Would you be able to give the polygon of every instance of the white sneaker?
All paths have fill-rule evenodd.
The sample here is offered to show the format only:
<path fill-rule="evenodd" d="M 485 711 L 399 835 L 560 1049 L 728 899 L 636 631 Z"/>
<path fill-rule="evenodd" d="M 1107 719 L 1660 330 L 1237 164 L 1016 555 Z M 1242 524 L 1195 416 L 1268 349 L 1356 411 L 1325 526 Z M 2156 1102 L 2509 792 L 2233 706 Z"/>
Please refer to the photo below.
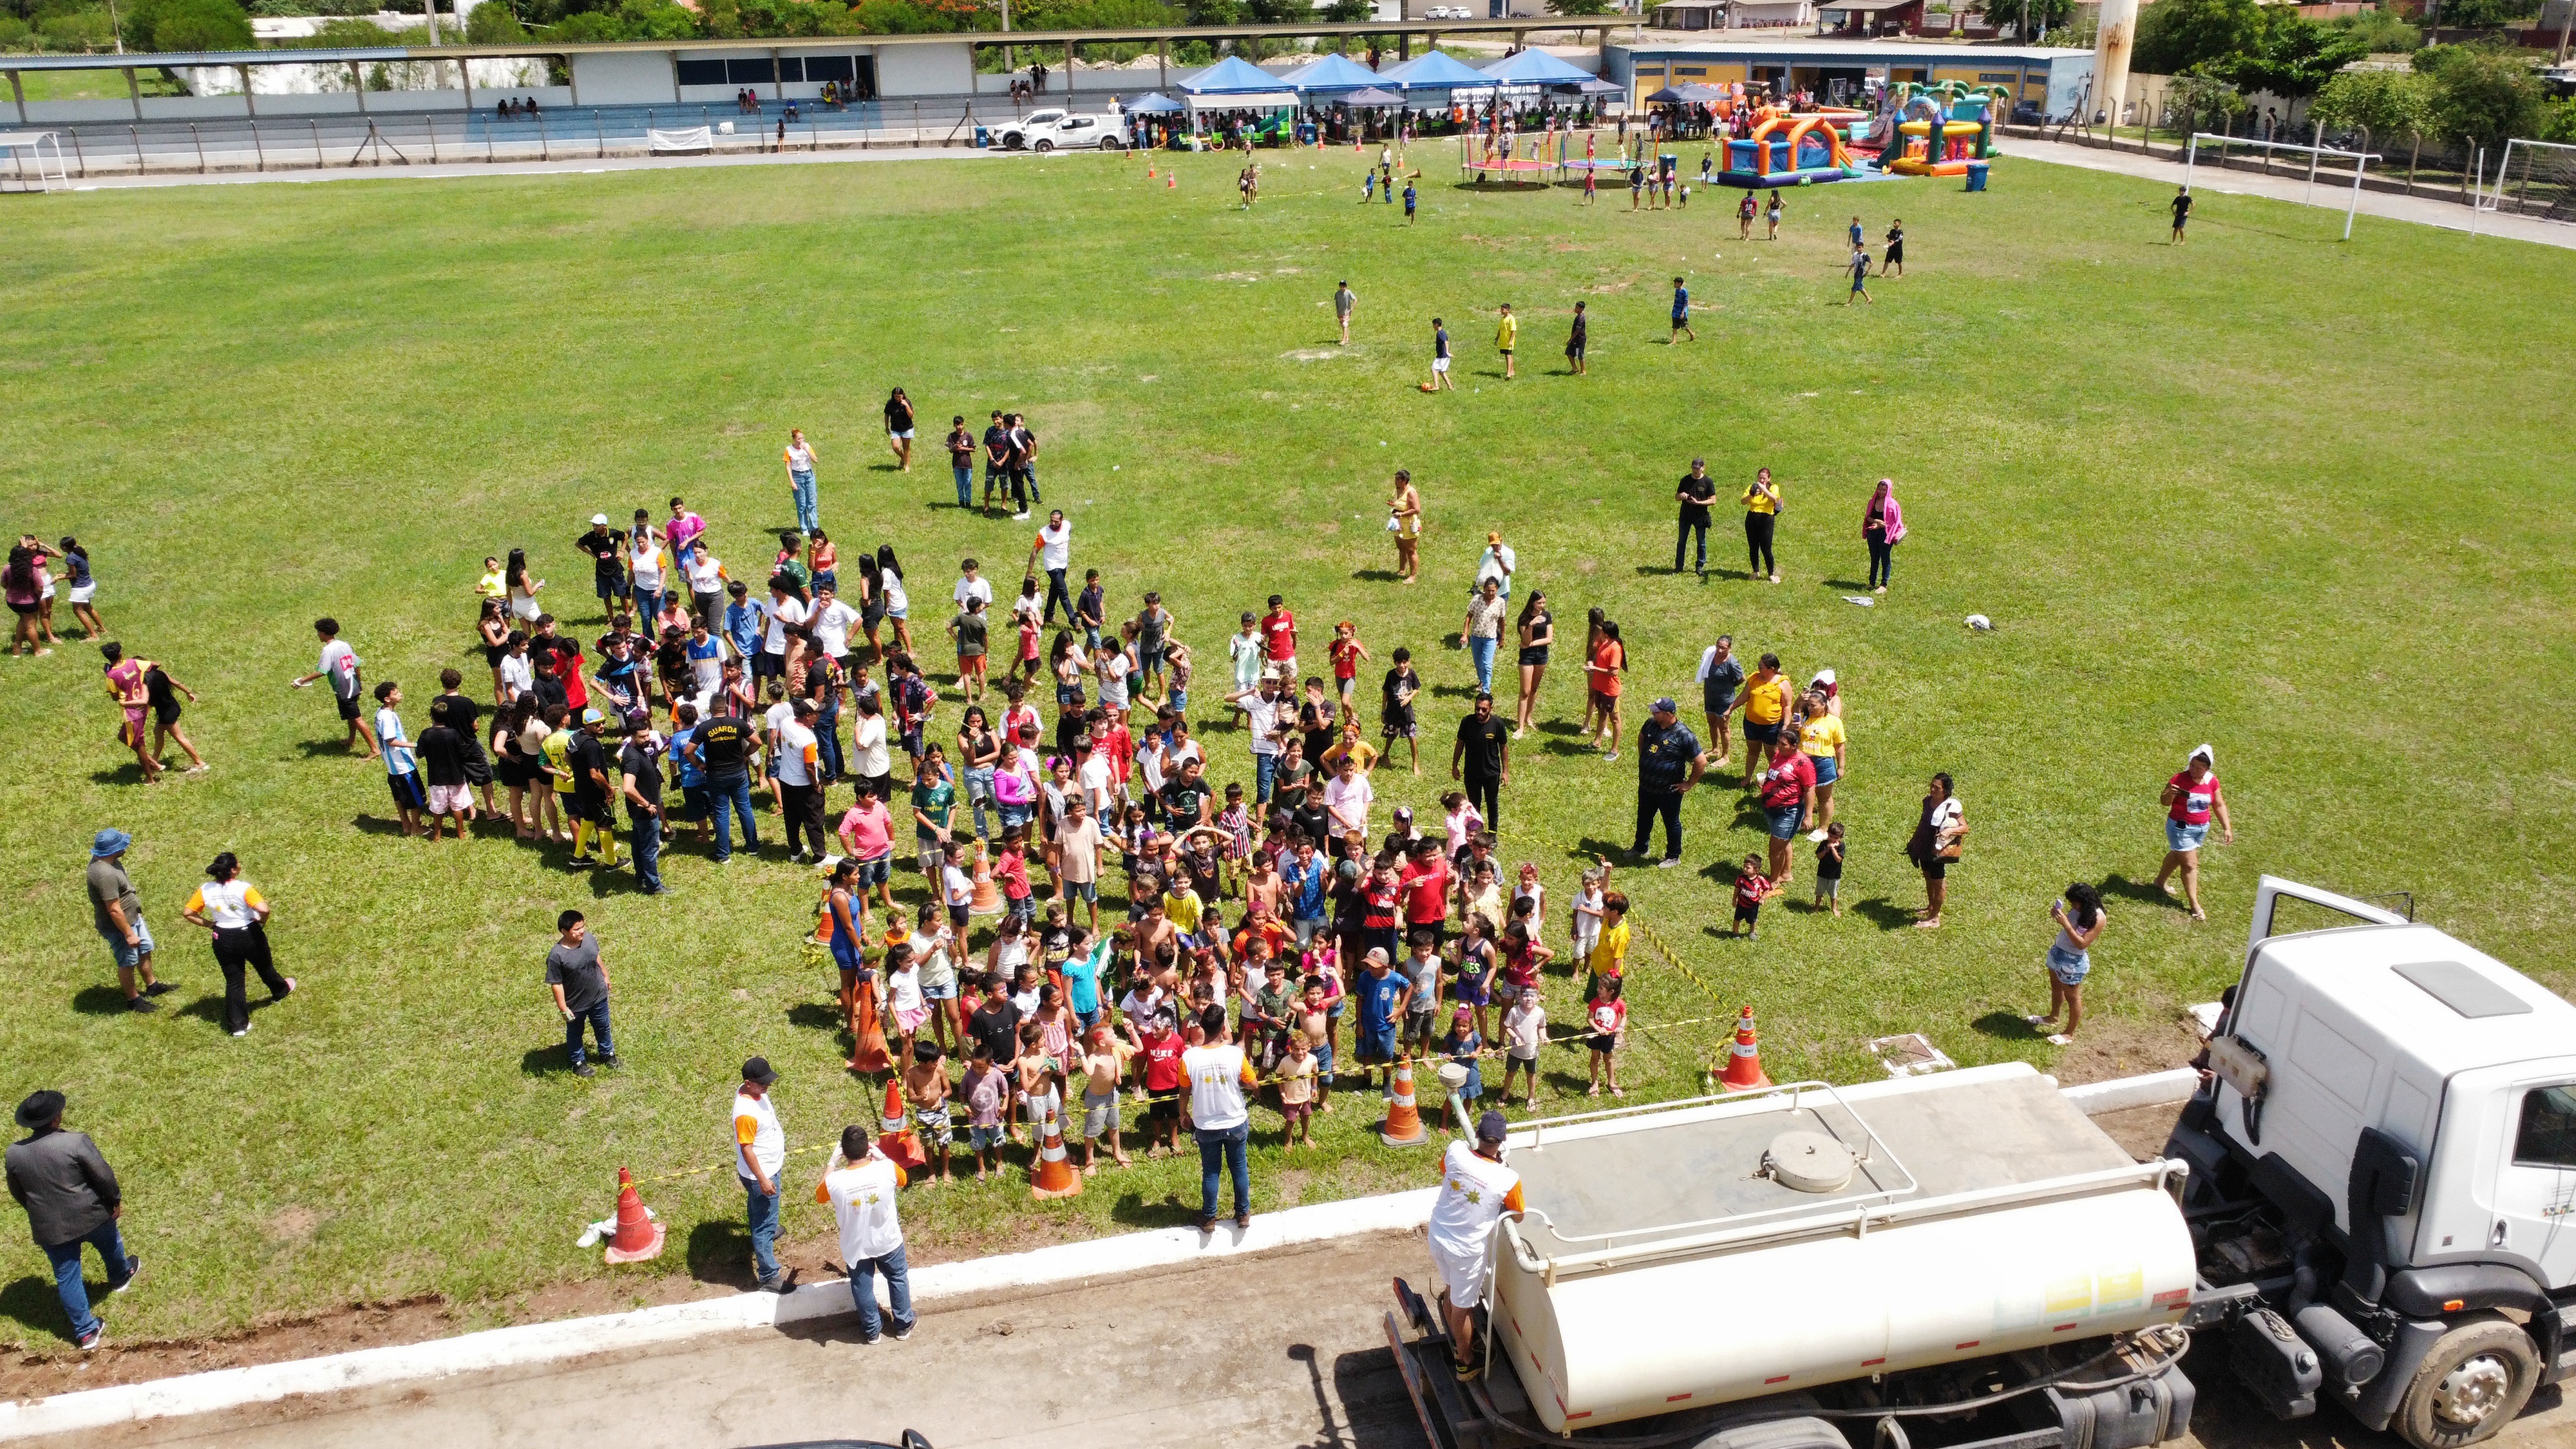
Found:
<path fill-rule="evenodd" d="M 1821 842 L 1826 839 L 1827 833 L 1824 829 L 1817 829 L 1809 832 L 1806 838 L 1811 842 Z"/>

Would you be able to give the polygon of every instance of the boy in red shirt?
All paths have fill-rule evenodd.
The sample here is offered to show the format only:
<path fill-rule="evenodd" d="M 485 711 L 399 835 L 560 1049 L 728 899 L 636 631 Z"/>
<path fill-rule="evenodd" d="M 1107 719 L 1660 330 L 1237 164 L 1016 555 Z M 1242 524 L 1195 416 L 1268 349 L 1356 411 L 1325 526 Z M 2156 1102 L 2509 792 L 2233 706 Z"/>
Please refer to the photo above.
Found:
<path fill-rule="evenodd" d="M 1416 841 L 1400 878 L 1407 937 L 1424 928 L 1431 933 L 1435 950 L 1443 942 L 1452 876 L 1448 862 L 1442 857 L 1438 840 L 1426 838 Z"/>
<path fill-rule="evenodd" d="M 1734 912 L 1729 935 L 1758 939 L 1758 915 L 1761 903 L 1778 889 L 1769 878 L 1761 873 L 1763 864 L 1761 856 L 1747 854 L 1735 882 L 1733 894 Z"/>
<path fill-rule="evenodd" d="M 1297 634 L 1293 613 L 1286 608 L 1282 595 L 1274 594 L 1268 597 L 1268 612 L 1259 623 L 1267 656 L 1274 673 L 1293 680 L 1296 673 Z"/>
<path fill-rule="evenodd" d="M 991 865 L 991 873 L 1001 887 L 1006 906 L 1006 915 L 1026 925 L 1033 922 L 1033 897 L 1025 857 L 1025 827 L 1014 825 L 1004 832 L 1002 849 Z"/>
<path fill-rule="evenodd" d="M 1369 653 L 1357 639 L 1355 622 L 1344 620 L 1335 625 L 1335 637 L 1327 648 L 1341 706 L 1347 715 L 1353 701 L 1357 665 L 1371 658 Z"/>
<path fill-rule="evenodd" d="M 1180 1115 L 1180 1100 L 1184 1084 L 1182 1057 L 1186 1044 L 1176 1028 L 1169 1008 L 1156 1011 L 1145 1023 L 1137 1060 L 1149 1103 L 1146 1117 L 1149 1145 L 1147 1157 L 1176 1154 Z"/>

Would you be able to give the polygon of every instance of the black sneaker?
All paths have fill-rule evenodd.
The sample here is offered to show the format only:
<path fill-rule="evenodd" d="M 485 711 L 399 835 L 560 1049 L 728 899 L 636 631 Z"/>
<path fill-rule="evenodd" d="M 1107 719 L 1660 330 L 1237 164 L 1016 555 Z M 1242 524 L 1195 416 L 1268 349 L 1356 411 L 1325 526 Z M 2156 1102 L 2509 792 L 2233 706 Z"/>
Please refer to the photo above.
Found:
<path fill-rule="evenodd" d="M 917 1320 L 903 1322 L 892 1329 L 891 1336 L 898 1341 L 908 1340 L 913 1334 L 917 1325 Z"/>
<path fill-rule="evenodd" d="M 83 1352 L 94 1350 L 103 1342 L 106 1326 L 102 1319 L 91 1332 L 76 1339 L 76 1347 Z"/>
<path fill-rule="evenodd" d="M 585 1079 L 595 1077 L 596 1069 L 587 1062 L 575 1063 L 572 1069 L 574 1074 Z"/>
<path fill-rule="evenodd" d="M 600 1065 L 610 1069 L 618 1069 L 622 1067 L 622 1058 L 613 1053 L 603 1055 L 600 1059 Z"/>
<path fill-rule="evenodd" d="M 129 1254 L 127 1264 L 127 1272 L 123 1282 L 117 1284 L 110 1290 L 111 1294 L 123 1293 L 132 1287 L 140 1272 L 141 1264 L 140 1254 Z"/>
<path fill-rule="evenodd" d="M 127 999 L 127 1008 L 133 1012 L 147 1014 L 157 1012 L 160 1007 L 146 996 L 139 995 Z"/>
<path fill-rule="evenodd" d="M 145 988 L 143 994 L 147 996 L 157 997 L 179 989 L 174 984 L 164 981 L 155 981 Z"/>

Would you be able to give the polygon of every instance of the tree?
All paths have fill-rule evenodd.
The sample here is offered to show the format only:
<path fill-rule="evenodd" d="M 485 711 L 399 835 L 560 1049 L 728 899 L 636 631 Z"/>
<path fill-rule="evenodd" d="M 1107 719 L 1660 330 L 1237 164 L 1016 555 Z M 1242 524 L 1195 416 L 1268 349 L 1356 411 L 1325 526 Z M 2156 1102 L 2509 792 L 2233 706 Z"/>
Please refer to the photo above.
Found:
<path fill-rule="evenodd" d="M 2167 104 L 2180 108 L 2187 122 L 2195 129 L 2209 129 L 2224 133 L 2232 130 L 2232 121 L 2249 110 L 2249 103 L 2235 87 L 2223 81 L 2195 72 L 2186 72 L 2177 76 L 2167 94 Z"/>
<path fill-rule="evenodd" d="M 2383 5 L 2337 22 L 2363 44 L 2370 53 L 2410 53 L 2421 48 L 2423 41 L 2421 31 L 2388 6 Z"/>
<path fill-rule="evenodd" d="M 2366 145 L 2403 136 L 2420 136 L 2432 128 L 2432 86 L 2425 76 L 2403 71 L 2349 71 L 2334 76 L 2315 95 L 2308 114 L 2325 127 L 2362 131 Z"/>
<path fill-rule="evenodd" d="M 2501 27 L 2508 21 L 2533 16 L 2540 7 L 2540 0 L 2443 0 L 2436 13 L 2439 25 L 2461 29 L 2493 29 Z"/>
<path fill-rule="evenodd" d="M 1317 11 L 1324 19 L 1338 23 L 1355 23 L 1371 19 L 1376 11 L 1372 0 L 1329 0 Z"/>
<path fill-rule="evenodd" d="M 152 48 L 165 52 L 198 52 L 251 50 L 255 40 L 247 15 L 231 0 L 167 0 L 157 7 L 151 30 Z"/>
<path fill-rule="evenodd" d="M 2288 5 L 2262 7 L 2258 12 L 2257 32 L 2249 46 L 2235 53 L 2200 63 L 2203 70 L 2248 92 L 2269 92 L 2292 100 L 2312 95 L 2347 64 L 2367 54 L 2364 43 L 2348 31 L 2302 18 Z"/>
<path fill-rule="evenodd" d="M 1545 7 L 1549 13 L 1561 16 L 1589 16 L 1613 13 L 1612 0 L 1546 0 Z"/>
<path fill-rule="evenodd" d="M 528 38 L 527 31 L 507 4 L 494 0 L 488 0 L 469 11 L 466 28 L 467 42 L 476 45 L 508 45 L 522 43 Z"/>
<path fill-rule="evenodd" d="M 2430 76 L 2433 88 L 2431 101 L 2433 133 L 2446 140 L 2499 150 L 2506 138 L 2534 136 L 2541 122 L 2542 89 L 2530 63 L 2507 47 L 2483 44 L 2436 46 L 2415 53 L 2414 70 Z"/>
<path fill-rule="evenodd" d="M 2196 66 L 2257 49 L 2262 23 L 2254 0 L 2159 0 L 2141 9 L 2133 58 L 2134 69 L 2144 73 L 2178 76 Z"/>

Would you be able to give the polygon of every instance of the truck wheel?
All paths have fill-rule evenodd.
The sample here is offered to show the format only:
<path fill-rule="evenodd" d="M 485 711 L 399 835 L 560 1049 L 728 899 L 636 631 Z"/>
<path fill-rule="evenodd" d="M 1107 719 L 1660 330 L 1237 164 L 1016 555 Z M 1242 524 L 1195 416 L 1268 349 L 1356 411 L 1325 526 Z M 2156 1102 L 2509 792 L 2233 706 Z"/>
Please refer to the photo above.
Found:
<path fill-rule="evenodd" d="M 1041 153 L 1051 152 L 1054 148 L 1053 142 L 1048 139 L 1041 139 L 1034 143 L 1034 151 Z"/>
<path fill-rule="evenodd" d="M 2468 1319 L 2436 1341 L 2411 1380 L 2392 1425 L 2414 1449 L 2450 1449 L 2483 1441 L 2498 1433 L 2521 1412 L 2538 1383 L 2539 1358 L 2529 1336 L 2518 1326 L 2495 1315 Z"/>

